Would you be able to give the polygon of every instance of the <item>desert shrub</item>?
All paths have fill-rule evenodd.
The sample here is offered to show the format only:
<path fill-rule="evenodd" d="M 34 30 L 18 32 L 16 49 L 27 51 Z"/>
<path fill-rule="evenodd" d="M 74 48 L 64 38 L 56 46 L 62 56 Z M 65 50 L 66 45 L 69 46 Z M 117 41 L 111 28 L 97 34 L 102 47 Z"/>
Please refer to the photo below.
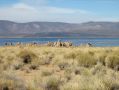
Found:
<path fill-rule="evenodd" d="M 21 57 L 19 58 L 23 60 L 21 61 L 25 64 L 28 64 L 32 62 L 33 62 L 33 59 L 34 61 L 37 57 L 35 53 L 31 51 L 27 50 L 24 50 L 20 51 L 20 53 L 16 56 Z"/>
<path fill-rule="evenodd" d="M 93 51 L 88 51 L 89 54 L 93 56 L 95 55 L 95 52 Z"/>
<path fill-rule="evenodd" d="M 61 85 L 61 90 L 107 90 L 105 89 L 104 89 L 103 85 L 99 82 L 101 81 L 97 79 L 94 78 L 96 77 L 88 76 L 89 77 L 85 76 L 87 77 L 81 76 L 75 76 L 73 80 L 71 80 L 67 83 L 65 83 L 62 87 Z M 96 80 L 98 81 L 95 81 Z"/>
<path fill-rule="evenodd" d="M 78 51 L 77 53 L 75 52 L 69 52 L 65 54 L 64 53 L 64 58 L 67 59 L 75 59 L 77 57 Z"/>
<path fill-rule="evenodd" d="M 26 88 L 24 81 L 20 79 L 15 76 L 13 76 L 9 74 L 10 75 L 6 74 L 8 75 L 4 74 L 1 74 L 0 77 L 0 90 L 27 90 L 27 86 Z"/>
<path fill-rule="evenodd" d="M 84 67 L 78 66 L 70 66 L 72 67 L 67 67 L 69 68 L 65 69 L 65 73 L 63 74 L 66 76 L 70 76 L 68 75 L 73 76 L 71 75 L 79 76 L 81 75 L 86 76 L 91 75 L 90 69 Z"/>
<path fill-rule="evenodd" d="M 76 68 L 74 71 L 75 75 L 77 75 L 81 74 L 81 72 L 80 68 Z"/>
<path fill-rule="evenodd" d="M 114 51 L 110 52 L 115 55 L 118 55 L 119 57 L 119 49 L 117 48 L 114 49 L 116 50 L 112 49 Z"/>
<path fill-rule="evenodd" d="M 31 70 L 38 70 L 38 68 L 39 66 L 35 64 L 31 64 L 29 68 Z"/>
<path fill-rule="evenodd" d="M 18 70 L 22 68 L 23 66 L 23 64 L 15 64 L 14 66 L 13 64 L 13 69 L 16 70 Z"/>
<path fill-rule="evenodd" d="M 106 68 L 102 63 L 98 62 L 95 66 L 90 69 L 92 70 L 90 70 L 93 75 L 97 75 L 100 76 L 106 74 L 106 70 L 107 72 Z"/>
<path fill-rule="evenodd" d="M 44 53 L 42 54 L 47 55 L 52 53 L 52 52 L 47 50 L 46 52 L 46 50 L 42 52 Z"/>
<path fill-rule="evenodd" d="M 30 73 L 32 69 L 30 68 L 31 64 L 27 65 L 25 65 L 19 70 L 24 71 L 27 73 Z"/>
<path fill-rule="evenodd" d="M 43 51 L 43 54 L 47 55 L 52 52 L 48 51 Z"/>
<path fill-rule="evenodd" d="M 53 72 L 48 70 L 44 70 L 41 72 L 41 76 L 49 76 L 53 74 Z"/>
<path fill-rule="evenodd" d="M 80 75 L 82 72 L 82 68 L 77 66 L 71 66 L 65 69 L 65 75 L 69 76 L 70 75 L 75 74 L 76 75 Z"/>
<path fill-rule="evenodd" d="M 80 90 L 79 87 L 78 83 L 74 82 L 72 82 L 64 84 L 61 88 L 60 86 L 61 90 Z"/>
<path fill-rule="evenodd" d="M 65 74 L 64 76 L 66 80 L 66 82 L 68 82 L 72 79 L 72 75 L 69 74 Z"/>
<path fill-rule="evenodd" d="M 40 56 L 39 64 L 42 65 L 49 65 L 51 63 L 52 59 L 50 57 L 46 56 L 42 56 L 41 58 Z"/>
<path fill-rule="evenodd" d="M 3 58 L 4 58 L 1 54 L 0 56 L 0 64 L 4 63 Z"/>
<path fill-rule="evenodd" d="M 74 74 L 76 70 L 80 71 L 80 72 L 77 76 L 81 75 L 84 76 L 90 76 L 91 74 L 90 69 L 85 67 L 76 67 L 74 70 Z M 76 75 L 76 74 L 75 73 L 75 75 Z"/>
<path fill-rule="evenodd" d="M 119 82 L 118 81 L 119 79 L 114 76 L 106 75 L 101 79 L 102 84 L 105 86 L 105 90 L 119 90 Z"/>
<path fill-rule="evenodd" d="M 119 56 L 115 55 L 108 55 L 106 58 L 105 62 L 107 67 L 114 68 L 117 66 L 119 66 Z"/>
<path fill-rule="evenodd" d="M 15 58 L 15 56 L 11 55 L 10 56 L 8 55 L 4 58 L 8 61 L 13 61 Z"/>
<path fill-rule="evenodd" d="M 8 62 L 6 61 L 2 64 L 0 64 L 0 70 L 9 70 L 11 67 L 11 63 L 13 62 Z"/>
<path fill-rule="evenodd" d="M 118 90 L 119 88 L 119 72 L 114 70 L 114 69 L 119 70 L 119 48 L 117 47 L 109 49 L 110 48 L 106 48 L 90 47 L 92 48 L 84 47 L 67 48 L 45 47 L 33 47 L 29 46 L 29 47 L 23 45 L 22 48 L 16 47 L 9 47 L 1 48 L 0 51 L 0 90 Z M 5 74 L 1 74 L 4 72 L 8 73 L 7 75 Z M 15 74 L 17 75 L 12 75 L 11 73 Z M 31 71 L 33 70 L 38 70 L 36 71 Z M 13 69 L 10 68 L 12 67 Z"/>
<path fill-rule="evenodd" d="M 83 53 L 83 52 L 79 54 L 76 59 L 77 59 L 79 65 L 86 67 L 90 67 L 94 65 L 96 65 L 97 61 L 95 57 L 95 56 L 92 55 L 88 53 Z"/>
<path fill-rule="evenodd" d="M 63 70 L 67 68 L 68 66 L 69 68 L 69 66 L 68 62 L 60 62 L 58 65 L 61 71 L 62 70 Z"/>
<path fill-rule="evenodd" d="M 67 82 L 71 80 L 73 78 L 72 75 L 74 75 L 74 66 L 69 66 L 71 67 L 67 67 L 64 71 L 64 76 Z"/>
<path fill-rule="evenodd" d="M 69 66 L 71 67 L 67 67 L 65 70 L 65 73 L 68 74 L 69 74 L 73 73 L 74 69 L 74 66 Z"/>
<path fill-rule="evenodd" d="M 47 78 L 45 78 L 45 82 L 42 84 L 44 84 L 43 87 L 44 85 L 44 90 L 60 90 L 60 81 L 59 77 L 55 76 L 50 76 Z"/>
<path fill-rule="evenodd" d="M 107 53 L 103 52 L 98 52 L 97 54 L 96 52 L 96 57 L 98 61 L 99 62 L 101 62 L 105 67 L 105 58 L 107 57 Z"/>
<path fill-rule="evenodd" d="M 84 74 L 74 76 L 71 80 L 64 84 L 63 85 L 62 87 L 61 85 L 61 90 L 118 90 L 119 86 L 119 84 L 118 79 L 119 81 L 118 74 L 117 76 L 115 72 L 112 72 L 108 71 L 108 68 L 107 71 L 109 73 L 103 73 L 102 75 L 98 75 L 98 73 L 95 75 L 85 75 L 87 76 L 83 75 Z M 100 72 L 102 72 L 101 70 Z"/>
<path fill-rule="evenodd" d="M 119 84 L 112 84 L 110 88 L 110 90 L 119 90 Z"/>

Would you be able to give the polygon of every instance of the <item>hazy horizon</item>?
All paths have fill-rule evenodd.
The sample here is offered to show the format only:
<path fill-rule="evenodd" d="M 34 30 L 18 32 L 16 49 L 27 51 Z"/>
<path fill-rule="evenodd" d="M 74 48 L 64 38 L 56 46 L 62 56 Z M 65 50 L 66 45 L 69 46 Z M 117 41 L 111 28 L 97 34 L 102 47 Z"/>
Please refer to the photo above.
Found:
<path fill-rule="evenodd" d="M 61 21 L 25 21 L 23 22 L 11 20 L 3 20 L 1 19 L 0 21 L 9 21 L 7 22 L 11 21 L 9 22 L 20 23 L 27 23 L 40 22 L 44 22 L 48 23 L 46 22 L 53 23 L 63 23 L 76 24 L 89 23 L 93 22 L 96 23 L 118 23 L 119 21 L 91 21 L 79 22 L 67 22 L 63 21 L 65 22 Z"/>

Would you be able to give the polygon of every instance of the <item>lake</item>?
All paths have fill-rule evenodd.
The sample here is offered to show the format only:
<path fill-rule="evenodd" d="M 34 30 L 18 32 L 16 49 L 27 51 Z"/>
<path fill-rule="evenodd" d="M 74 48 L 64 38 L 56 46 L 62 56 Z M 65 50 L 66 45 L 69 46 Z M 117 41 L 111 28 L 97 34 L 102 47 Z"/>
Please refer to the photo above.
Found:
<path fill-rule="evenodd" d="M 47 43 L 49 41 L 54 42 L 59 40 L 60 39 L 62 41 L 70 41 L 75 45 L 77 45 L 89 43 L 93 44 L 95 46 L 105 47 L 108 46 L 119 46 L 119 38 L 1 38 L 0 41 L 0 46 L 3 46 L 5 42 L 10 42 L 15 43 L 19 42 L 26 43 L 34 42 L 43 43 Z"/>

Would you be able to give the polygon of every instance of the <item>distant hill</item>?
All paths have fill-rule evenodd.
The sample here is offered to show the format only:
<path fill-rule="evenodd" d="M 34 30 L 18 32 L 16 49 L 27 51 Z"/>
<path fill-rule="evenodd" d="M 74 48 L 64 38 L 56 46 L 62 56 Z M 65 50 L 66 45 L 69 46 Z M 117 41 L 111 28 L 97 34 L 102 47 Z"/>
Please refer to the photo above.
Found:
<path fill-rule="evenodd" d="M 115 37 L 119 37 L 119 22 L 90 22 L 77 24 L 73 23 L 69 23 L 55 22 L 35 22 L 21 23 L 11 22 L 13 21 L 0 20 L 0 38 L 17 37 L 82 37 L 86 38 L 95 37 L 105 37 L 110 38 Z"/>

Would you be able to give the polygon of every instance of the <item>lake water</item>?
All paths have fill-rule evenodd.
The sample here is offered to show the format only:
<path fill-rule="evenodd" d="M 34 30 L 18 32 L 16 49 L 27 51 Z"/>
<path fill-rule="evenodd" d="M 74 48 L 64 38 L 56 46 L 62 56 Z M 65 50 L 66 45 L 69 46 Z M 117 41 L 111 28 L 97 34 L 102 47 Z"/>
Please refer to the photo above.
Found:
<path fill-rule="evenodd" d="M 34 42 L 43 43 L 47 43 L 49 41 L 54 42 L 59 40 L 60 39 L 62 41 L 70 41 L 75 45 L 77 45 L 89 43 L 93 44 L 95 46 L 105 47 L 106 46 L 119 46 L 119 38 L 8 38 L 10 39 L 6 38 L 1 38 L 0 41 L 0 46 L 4 45 L 5 42 L 10 42 L 15 43 L 19 42 L 26 43 Z"/>

